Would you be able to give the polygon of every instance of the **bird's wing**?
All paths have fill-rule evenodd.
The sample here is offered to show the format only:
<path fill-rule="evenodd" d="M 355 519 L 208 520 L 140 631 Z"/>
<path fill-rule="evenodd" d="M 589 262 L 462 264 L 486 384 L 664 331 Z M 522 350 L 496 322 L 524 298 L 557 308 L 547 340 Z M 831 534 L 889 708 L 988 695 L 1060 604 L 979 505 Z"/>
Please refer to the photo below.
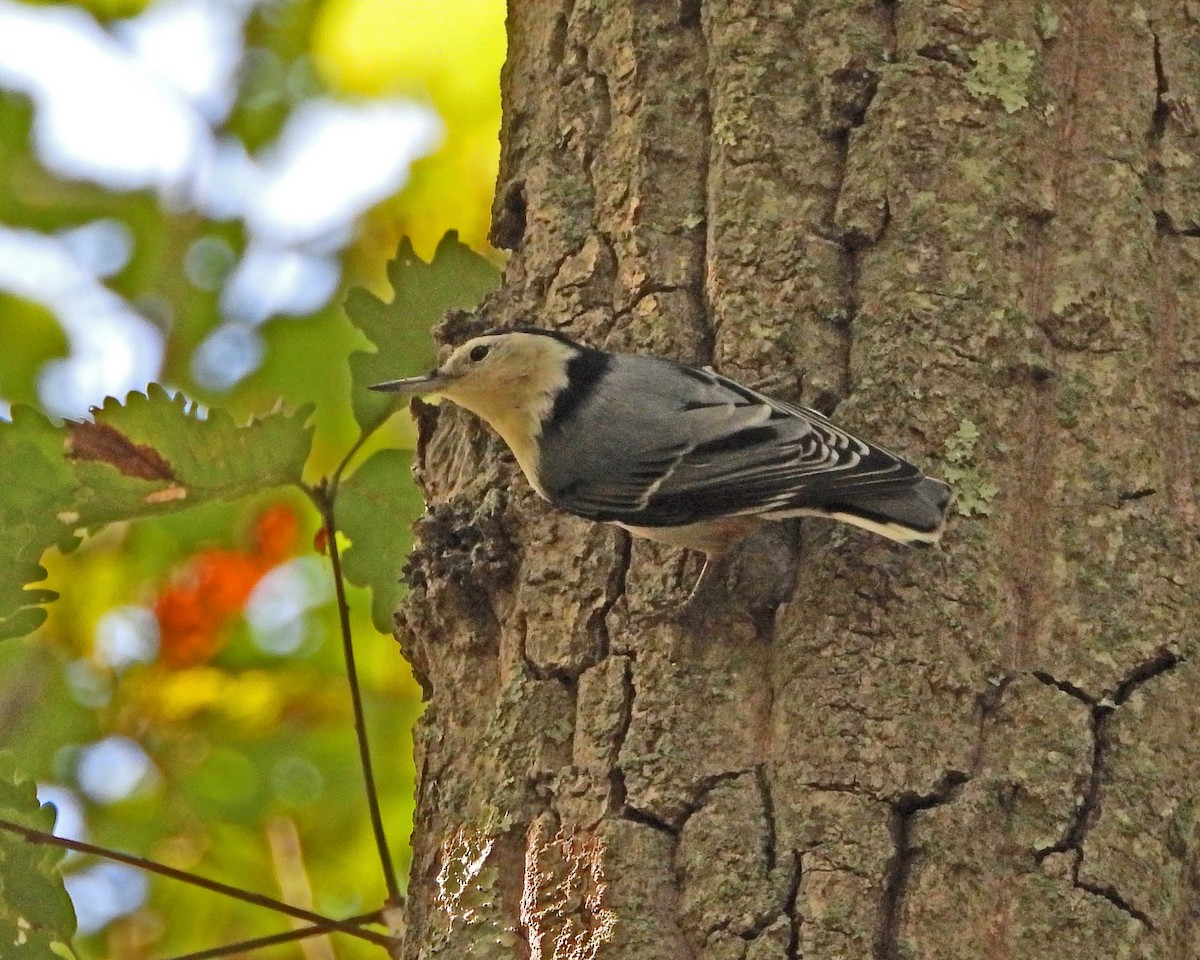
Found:
<path fill-rule="evenodd" d="M 572 439 L 587 446 L 589 467 L 567 471 L 547 487 L 553 501 L 567 510 L 600 520 L 614 520 L 638 526 L 672 526 L 733 514 L 766 514 L 831 505 L 857 497 L 881 495 L 911 487 L 923 478 L 918 468 L 880 448 L 853 437 L 815 411 L 776 401 L 716 374 L 659 361 L 657 388 L 645 397 L 644 376 L 631 377 L 630 390 L 610 390 L 607 396 L 616 409 L 595 411 L 588 417 L 589 435 Z M 618 398 L 638 396 L 636 404 Z"/>

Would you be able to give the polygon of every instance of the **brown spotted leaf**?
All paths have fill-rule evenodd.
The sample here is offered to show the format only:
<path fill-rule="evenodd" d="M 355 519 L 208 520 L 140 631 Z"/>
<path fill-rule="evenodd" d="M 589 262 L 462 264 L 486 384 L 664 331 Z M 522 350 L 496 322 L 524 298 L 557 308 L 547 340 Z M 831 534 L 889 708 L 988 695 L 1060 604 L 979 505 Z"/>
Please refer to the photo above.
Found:
<path fill-rule="evenodd" d="M 155 384 L 144 394 L 131 394 L 123 404 L 111 399 L 94 413 L 95 421 L 56 427 L 38 412 L 17 406 L 12 423 L 0 422 L 0 555 L 9 559 L 0 570 L 0 638 L 28 634 L 45 619 L 44 603 L 54 598 L 50 591 L 28 588 L 46 578 L 40 559 L 46 548 L 72 549 L 81 529 L 167 513 L 299 482 L 311 443 L 311 430 L 305 426 L 311 407 L 291 413 L 279 411 L 249 423 L 238 423 L 224 411 L 211 410 L 202 416 Z"/>
<path fill-rule="evenodd" d="M 117 429 L 107 424 L 86 422 L 74 422 L 67 425 L 67 444 L 68 456 L 75 459 L 96 461 L 109 464 L 126 476 L 147 480 L 175 480 L 175 474 L 170 465 L 151 445 L 135 443 Z"/>

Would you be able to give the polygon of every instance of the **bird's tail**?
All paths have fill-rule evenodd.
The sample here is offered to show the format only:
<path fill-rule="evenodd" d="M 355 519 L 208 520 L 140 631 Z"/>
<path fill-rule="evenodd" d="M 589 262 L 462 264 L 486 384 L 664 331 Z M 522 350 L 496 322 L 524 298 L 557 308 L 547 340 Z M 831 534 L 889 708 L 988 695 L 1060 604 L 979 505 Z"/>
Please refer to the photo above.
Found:
<path fill-rule="evenodd" d="M 817 512 L 834 519 L 863 528 L 898 542 L 914 545 L 924 545 L 938 543 L 945 528 L 947 513 L 952 500 L 952 490 L 945 482 L 926 477 L 910 488 L 874 497 L 858 496 L 849 501 L 825 506 Z"/>

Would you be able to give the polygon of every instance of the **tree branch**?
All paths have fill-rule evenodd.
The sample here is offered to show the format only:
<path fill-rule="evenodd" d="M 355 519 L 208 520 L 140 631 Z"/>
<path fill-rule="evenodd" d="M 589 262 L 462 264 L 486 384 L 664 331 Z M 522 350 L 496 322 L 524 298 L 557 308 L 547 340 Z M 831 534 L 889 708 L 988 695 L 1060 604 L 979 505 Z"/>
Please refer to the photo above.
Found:
<path fill-rule="evenodd" d="M 302 920 L 317 925 L 324 924 L 326 929 L 345 933 L 387 947 L 392 942 L 390 937 L 362 929 L 354 919 L 338 921 L 267 896 L 250 892 L 151 860 L 81 841 L 60 837 L 53 834 L 0 818 L 0 830 L 19 835 L 28 842 L 59 847 L 93 855 L 151 872 Z"/>
<path fill-rule="evenodd" d="M 242 941 L 173 957 L 168 960 L 210 960 L 288 942 L 300 940 L 330 932 L 338 932 L 334 921 L 328 921 L 290 931 Z M 343 923 L 370 923 L 379 921 L 379 910 L 346 919 Z"/>
<path fill-rule="evenodd" d="M 327 485 L 328 497 L 331 503 L 334 499 L 343 474 L 353 458 L 374 433 L 377 427 L 367 430 L 361 430 L 358 437 L 338 464 L 332 473 Z"/>
<path fill-rule="evenodd" d="M 307 490 L 322 517 L 332 568 L 342 639 L 343 652 L 347 677 L 350 688 L 361 769 L 363 774 L 371 823 L 387 890 L 389 903 L 398 905 L 403 902 L 384 829 L 369 747 L 360 687 L 357 672 L 351 634 L 349 607 L 346 597 L 339 550 L 337 544 L 334 508 L 329 485 L 325 480 Z"/>

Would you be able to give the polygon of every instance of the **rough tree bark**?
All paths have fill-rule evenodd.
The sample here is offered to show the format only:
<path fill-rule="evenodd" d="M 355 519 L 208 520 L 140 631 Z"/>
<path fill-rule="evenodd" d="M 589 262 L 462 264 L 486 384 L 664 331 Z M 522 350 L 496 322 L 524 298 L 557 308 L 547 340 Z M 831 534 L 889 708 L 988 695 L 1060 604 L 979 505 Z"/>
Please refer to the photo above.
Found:
<path fill-rule="evenodd" d="M 907 550 L 858 532 L 817 523 L 756 538 L 730 567 L 730 590 L 698 628 L 661 613 L 686 595 L 699 560 L 555 512 L 535 498 L 498 440 L 453 408 L 423 414 L 419 475 L 429 499 L 397 632 L 430 698 L 416 738 L 420 775 L 405 957 L 677 958 L 1189 958 L 1200 955 L 1200 713 L 1196 701 L 1200 617 L 1196 451 L 1200 420 L 1200 4 L 1181 0 L 1103 1 L 521 0 L 510 5 L 502 167 L 493 238 L 513 252 L 502 288 L 479 317 L 452 317 L 438 333 L 452 341 L 481 326 L 547 324 L 607 348 L 645 350 L 704 364 L 821 409 L 955 482 L 960 501 L 942 552 Z"/>

